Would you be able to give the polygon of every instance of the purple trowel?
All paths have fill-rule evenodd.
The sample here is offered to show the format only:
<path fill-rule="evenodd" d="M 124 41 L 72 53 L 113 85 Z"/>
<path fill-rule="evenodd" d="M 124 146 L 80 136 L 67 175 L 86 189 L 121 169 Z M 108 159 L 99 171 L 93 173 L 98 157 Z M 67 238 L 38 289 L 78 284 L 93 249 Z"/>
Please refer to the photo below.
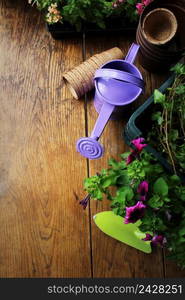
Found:
<path fill-rule="evenodd" d="M 98 118 L 95 125 L 90 137 L 84 137 L 79 139 L 76 145 L 78 153 L 79 152 L 85 157 L 91 159 L 96 159 L 100 158 L 103 154 L 104 150 L 102 145 L 98 141 L 106 125 L 112 114 L 116 117 L 116 113 L 120 113 L 120 109 L 136 100 L 140 94 L 144 91 L 144 82 L 142 76 L 140 72 L 133 64 L 139 50 L 139 46 L 133 43 L 129 50 L 127 55 L 124 60 L 112 60 L 105 64 L 99 69 L 95 73 L 94 79 L 95 83 L 95 90 L 94 105 L 99 114 Z"/>

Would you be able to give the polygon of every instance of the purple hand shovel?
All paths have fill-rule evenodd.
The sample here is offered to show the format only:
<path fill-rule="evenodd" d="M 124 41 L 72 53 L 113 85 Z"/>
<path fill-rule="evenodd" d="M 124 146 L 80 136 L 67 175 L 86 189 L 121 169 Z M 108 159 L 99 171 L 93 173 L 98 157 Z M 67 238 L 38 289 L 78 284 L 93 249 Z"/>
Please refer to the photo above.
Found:
<path fill-rule="evenodd" d="M 138 97 L 144 90 L 144 82 L 142 76 L 140 72 L 133 64 L 139 49 L 139 46 L 133 43 L 127 55 L 124 60 L 112 60 L 105 64 L 99 69 L 95 73 L 94 79 L 95 83 L 95 90 L 94 105 L 99 114 L 98 118 L 95 125 L 90 137 L 85 137 L 78 140 L 76 145 L 77 151 L 81 153 L 85 157 L 91 159 L 96 159 L 100 158 L 103 154 L 104 150 L 102 145 L 98 141 L 104 129 L 112 114 L 118 112 L 120 108 L 135 101 Z"/>

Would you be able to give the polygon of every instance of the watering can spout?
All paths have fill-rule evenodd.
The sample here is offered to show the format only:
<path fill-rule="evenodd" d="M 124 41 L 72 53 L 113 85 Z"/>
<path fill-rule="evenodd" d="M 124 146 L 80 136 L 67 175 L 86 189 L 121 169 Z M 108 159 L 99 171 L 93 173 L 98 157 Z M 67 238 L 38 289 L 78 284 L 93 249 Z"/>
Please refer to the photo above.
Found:
<path fill-rule="evenodd" d="M 130 48 L 125 58 L 125 62 L 126 61 L 131 64 L 133 64 L 135 60 L 139 50 L 140 46 L 134 43 L 133 43 Z"/>
<path fill-rule="evenodd" d="M 91 138 L 96 138 L 94 139 L 98 140 L 102 133 L 107 123 L 108 122 L 115 107 L 114 106 L 110 104 L 105 102 L 102 107 L 101 112 L 99 115 L 93 130 L 91 134 Z"/>

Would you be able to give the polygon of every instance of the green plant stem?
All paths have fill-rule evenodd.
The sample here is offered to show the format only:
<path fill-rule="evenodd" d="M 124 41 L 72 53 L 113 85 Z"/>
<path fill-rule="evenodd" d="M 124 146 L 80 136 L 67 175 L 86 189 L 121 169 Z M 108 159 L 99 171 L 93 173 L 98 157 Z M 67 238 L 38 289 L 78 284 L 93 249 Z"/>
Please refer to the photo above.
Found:
<path fill-rule="evenodd" d="M 183 122 L 183 114 L 181 113 L 179 117 L 180 117 L 180 120 L 181 128 L 184 138 L 185 136 L 185 130 Z"/>
<path fill-rule="evenodd" d="M 174 161 L 170 147 L 168 139 L 168 112 L 166 108 L 165 110 L 165 139 L 166 145 L 168 152 L 173 168 L 175 174 L 177 174 Z"/>

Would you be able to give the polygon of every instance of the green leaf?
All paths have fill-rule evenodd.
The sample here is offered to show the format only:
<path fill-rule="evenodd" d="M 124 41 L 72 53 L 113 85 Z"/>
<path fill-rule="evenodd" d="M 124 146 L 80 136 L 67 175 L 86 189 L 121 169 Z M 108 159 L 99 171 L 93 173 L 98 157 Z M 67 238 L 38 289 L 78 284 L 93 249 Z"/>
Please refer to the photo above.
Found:
<path fill-rule="evenodd" d="M 118 163 L 115 159 L 111 158 L 110 160 L 109 158 L 108 165 L 114 167 L 112 168 L 117 168 L 118 164 Z"/>
<path fill-rule="evenodd" d="M 176 94 L 179 95 L 184 95 L 185 93 L 185 85 L 180 85 L 176 87 L 175 90 Z"/>
<path fill-rule="evenodd" d="M 135 0 L 127 0 L 127 1 L 130 5 L 134 5 L 135 4 Z"/>
<path fill-rule="evenodd" d="M 152 119 L 153 121 L 157 121 L 158 125 L 161 125 L 163 123 L 163 119 L 161 115 L 161 112 L 157 112 L 152 114 Z"/>
<path fill-rule="evenodd" d="M 161 177 L 160 178 L 155 181 L 157 182 L 155 182 L 153 187 L 154 193 L 162 196 L 167 196 L 168 194 L 168 186 L 165 180 Z"/>
<path fill-rule="evenodd" d="M 119 211 L 119 208 L 117 207 L 115 208 L 112 209 L 112 211 L 115 212 L 113 213 L 117 215 Z"/>
<path fill-rule="evenodd" d="M 166 197 L 162 200 L 165 200 L 163 201 L 168 203 L 171 202 L 171 199 L 167 197 Z"/>
<path fill-rule="evenodd" d="M 117 205 L 117 204 L 121 206 L 123 208 L 125 208 L 126 204 L 130 202 L 133 198 L 134 197 L 134 193 L 132 189 L 132 188 L 128 187 L 130 186 L 124 186 L 126 187 L 122 187 L 118 189 L 116 195 L 113 199 L 112 206 Z"/>
<path fill-rule="evenodd" d="M 185 201 L 185 191 L 182 191 L 181 195 L 180 193 L 180 199 L 183 201 Z"/>
<path fill-rule="evenodd" d="M 177 74 L 184 75 L 185 73 L 185 65 L 181 64 L 182 63 L 177 63 L 173 68 L 172 66 L 171 71 L 173 71 Z"/>
<path fill-rule="evenodd" d="M 155 195 L 149 199 L 148 204 L 150 207 L 154 208 L 158 208 L 162 207 L 164 202 L 163 203 L 163 199 L 161 199 L 159 195 Z"/>
<path fill-rule="evenodd" d="M 94 193 L 94 199 L 101 200 L 103 199 L 103 195 L 100 189 L 97 189 Z"/>
<path fill-rule="evenodd" d="M 158 217 L 157 216 L 154 220 L 154 223 L 155 231 L 165 231 L 167 228 L 162 219 Z"/>
<path fill-rule="evenodd" d="M 173 142 L 174 142 L 178 139 L 179 135 L 179 133 L 177 129 L 171 129 L 170 133 L 169 134 L 169 139 Z"/>
<path fill-rule="evenodd" d="M 174 174 L 174 176 L 173 174 L 170 178 L 170 180 L 175 183 L 180 183 L 181 180 L 180 177 Z"/>
<path fill-rule="evenodd" d="M 165 102 L 166 96 L 162 94 L 159 90 L 155 89 L 154 92 L 154 103 L 158 103 L 163 104 Z"/>
<path fill-rule="evenodd" d="M 110 186 L 115 184 L 117 178 L 114 176 L 109 176 L 104 179 L 102 179 L 101 184 L 102 188 L 106 188 Z"/>
<path fill-rule="evenodd" d="M 130 152 L 126 152 L 120 155 L 122 159 L 125 159 L 129 156 Z"/>
<path fill-rule="evenodd" d="M 116 184 L 124 186 L 129 184 L 129 180 L 127 172 L 127 170 L 122 170 L 124 171 L 121 171 L 119 176 L 117 178 Z"/>
<path fill-rule="evenodd" d="M 139 227 L 140 230 L 145 233 L 146 232 L 150 230 L 151 230 L 151 229 L 150 225 L 146 224 L 141 224 Z"/>
<path fill-rule="evenodd" d="M 179 235 L 181 236 L 185 236 L 185 227 L 181 228 L 179 231 Z"/>
<path fill-rule="evenodd" d="M 132 188 L 128 186 L 129 187 L 123 187 L 118 190 L 118 194 L 122 196 L 124 199 L 124 200 L 128 200 L 128 201 L 132 199 L 134 196 L 134 194 Z"/>

